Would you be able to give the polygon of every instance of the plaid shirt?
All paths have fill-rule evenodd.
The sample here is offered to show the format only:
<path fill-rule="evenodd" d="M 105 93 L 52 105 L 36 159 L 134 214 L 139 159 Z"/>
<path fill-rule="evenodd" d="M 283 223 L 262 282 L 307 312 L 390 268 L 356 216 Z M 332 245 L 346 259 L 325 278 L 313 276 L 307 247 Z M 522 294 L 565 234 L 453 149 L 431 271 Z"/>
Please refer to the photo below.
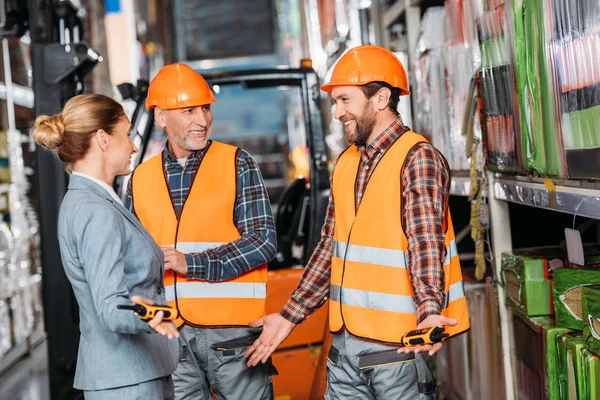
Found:
<path fill-rule="evenodd" d="M 446 201 L 450 187 L 450 172 L 446 159 L 429 143 L 420 143 L 408 153 L 402 177 L 402 203 L 404 207 L 402 214 L 402 222 L 408 241 L 408 262 L 415 303 L 419 322 L 429 315 L 440 313 L 445 300 L 443 266 L 446 254 L 443 227 L 443 219 L 446 212 Z M 331 193 L 321 239 L 307 265 L 300 283 L 280 313 L 284 318 L 297 325 L 321 306 L 328 299 L 331 270 L 331 261 L 334 237 L 335 218 L 333 197 Z M 362 158 L 359 164 L 355 195 L 357 206 L 361 200 L 372 172 L 387 150 L 408 129 L 403 124 L 400 117 L 368 146 L 356 146 Z"/>
<path fill-rule="evenodd" d="M 185 254 L 188 267 L 187 278 L 214 281 L 222 281 L 235 278 L 273 259 L 276 251 L 276 237 L 270 202 L 260 171 L 254 159 L 244 150 L 238 148 L 236 161 L 237 167 L 237 194 L 234 210 L 234 221 L 241 237 L 234 241 L 202 252 Z M 185 167 L 181 166 L 177 160 L 169 151 L 167 144 L 163 151 L 165 169 L 171 194 L 178 218 L 190 190 L 191 183 L 212 140 L 204 149 L 193 152 L 187 158 Z M 134 213 L 131 198 L 131 179 L 128 185 L 125 202 L 125 207 Z"/>

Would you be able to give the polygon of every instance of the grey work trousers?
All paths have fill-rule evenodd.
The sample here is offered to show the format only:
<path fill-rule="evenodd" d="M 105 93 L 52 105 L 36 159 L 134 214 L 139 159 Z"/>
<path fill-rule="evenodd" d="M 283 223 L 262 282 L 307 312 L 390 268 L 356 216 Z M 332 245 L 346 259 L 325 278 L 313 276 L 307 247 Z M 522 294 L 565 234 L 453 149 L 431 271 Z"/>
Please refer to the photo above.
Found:
<path fill-rule="evenodd" d="M 333 336 L 332 346 L 328 356 L 327 373 L 327 390 L 324 397 L 328 400 L 345 400 L 350 399 L 371 400 L 375 399 L 388 400 L 428 400 L 436 398 L 436 387 L 431 367 L 435 362 L 435 356 L 430 357 L 426 354 L 402 355 L 395 353 L 399 346 L 391 346 L 362 339 L 352 335 L 345 330 Z"/>
<path fill-rule="evenodd" d="M 245 328 L 197 328 L 185 325 L 180 331 L 183 338 L 182 343 L 182 357 L 173 376 L 175 387 L 175 400 L 212 400 L 211 390 L 218 400 L 273 400 L 273 391 L 271 375 L 275 372 L 271 363 L 260 364 L 255 367 L 247 367 L 246 360 L 243 355 L 249 346 L 230 346 L 225 350 L 214 349 L 214 344 L 236 339 L 251 338 L 257 338 L 261 329 Z"/>
<path fill-rule="evenodd" d="M 113 400 L 117 399 L 122 400 L 174 400 L 174 392 L 173 381 L 170 374 L 168 376 L 144 382 L 138 384 L 103 390 L 84 391 L 84 398 L 87 400 Z"/>

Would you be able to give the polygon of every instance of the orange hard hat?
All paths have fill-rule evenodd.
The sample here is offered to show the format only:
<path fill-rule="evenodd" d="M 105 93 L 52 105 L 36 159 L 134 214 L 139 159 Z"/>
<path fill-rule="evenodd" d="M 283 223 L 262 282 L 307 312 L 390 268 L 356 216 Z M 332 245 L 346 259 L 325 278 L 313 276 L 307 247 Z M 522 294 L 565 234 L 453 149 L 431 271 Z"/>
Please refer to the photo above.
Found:
<path fill-rule="evenodd" d="M 354 47 L 344 54 L 338 61 L 333 70 L 330 82 L 321 86 L 321 90 L 327 92 L 331 92 L 334 86 L 357 86 L 364 85 L 371 82 L 384 82 L 395 88 L 399 88 L 401 96 L 410 94 L 407 75 L 403 65 L 400 61 L 393 53 L 388 50 L 378 46 L 368 45 Z"/>
<path fill-rule="evenodd" d="M 146 108 L 151 109 L 155 107 L 159 107 L 163 109 L 171 109 L 200 106 L 216 102 L 213 93 L 205 80 L 202 76 L 186 64 L 171 64 L 163 67 L 150 83 L 146 100 Z"/>

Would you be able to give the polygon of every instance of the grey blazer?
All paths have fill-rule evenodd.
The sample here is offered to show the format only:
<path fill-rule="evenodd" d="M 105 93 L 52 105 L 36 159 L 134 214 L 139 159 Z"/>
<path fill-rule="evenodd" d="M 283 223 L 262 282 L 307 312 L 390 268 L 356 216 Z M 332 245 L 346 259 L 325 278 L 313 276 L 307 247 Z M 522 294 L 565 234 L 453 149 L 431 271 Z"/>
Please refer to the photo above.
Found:
<path fill-rule="evenodd" d="M 138 295 L 165 305 L 163 274 L 163 253 L 147 231 L 131 213 L 118 203 L 99 185 L 85 177 L 71 176 L 69 189 L 62 202 L 59 217 L 59 241 L 63 265 L 80 307 L 80 326 L 81 334 L 74 387 L 83 390 L 99 390 L 131 385 L 169 375 L 175 370 L 179 357 L 179 339 L 170 340 L 156 333 L 130 311 L 117 309 L 117 304 L 131 304 L 129 296 Z"/>

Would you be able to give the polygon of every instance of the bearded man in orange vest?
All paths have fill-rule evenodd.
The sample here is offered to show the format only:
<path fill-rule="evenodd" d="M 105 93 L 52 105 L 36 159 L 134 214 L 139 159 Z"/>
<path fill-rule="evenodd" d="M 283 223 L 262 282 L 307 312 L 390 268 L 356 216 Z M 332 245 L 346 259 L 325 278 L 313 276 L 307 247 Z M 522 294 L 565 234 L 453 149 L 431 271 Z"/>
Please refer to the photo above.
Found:
<path fill-rule="evenodd" d="M 299 285 L 279 314 L 271 314 L 249 325 L 263 327 L 263 332 L 245 354 L 251 366 L 265 361 L 294 328 L 329 299 L 329 326 L 334 335 L 327 365 L 327 399 L 429 399 L 435 397 L 435 382 L 431 369 L 434 354 L 442 347 L 442 343 L 402 349 L 400 340 L 404 333 L 417 328 L 445 326 L 445 332 L 452 336 L 469 330 L 469 319 L 461 272 L 448 205 L 451 172 L 444 157 L 422 137 L 405 126 L 397 110 L 399 96 L 410 94 L 405 69 L 394 54 L 378 46 L 360 46 L 350 50 L 339 60 L 332 73 L 331 81 L 320 88 L 330 93 L 335 105 L 335 118 L 343 122 L 346 140 L 350 145 L 339 157 L 331 177 L 331 193 L 321 239 L 307 266 Z"/>
<path fill-rule="evenodd" d="M 246 365 L 243 353 L 261 331 L 248 326 L 250 322 L 264 316 L 266 312 L 267 263 L 274 258 L 276 243 L 274 226 L 268 195 L 257 164 L 247 152 L 230 145 L 210 140 L 212 119 L 211 104 L 217 102 L 205 79 L 186 64 L 171 64 L 161 69 L 149 86 L 146 108 L 154 110 L 154 119 L 166 132 L 168 140 L 163 151 L 138 166 L 130 179 L 125 202 L 161 247 L 164 254 L 165 293 L 168 303 L 179 310 L 180 317 L 176 322 L 182 337 L 182 356 L 173 377 L 176 399 L 210 400 L 213 392 L 217 399 L 273 399 L 270 363 L 251 368 Z M 234 340 L 237 344 L 222 344 Z"/>

